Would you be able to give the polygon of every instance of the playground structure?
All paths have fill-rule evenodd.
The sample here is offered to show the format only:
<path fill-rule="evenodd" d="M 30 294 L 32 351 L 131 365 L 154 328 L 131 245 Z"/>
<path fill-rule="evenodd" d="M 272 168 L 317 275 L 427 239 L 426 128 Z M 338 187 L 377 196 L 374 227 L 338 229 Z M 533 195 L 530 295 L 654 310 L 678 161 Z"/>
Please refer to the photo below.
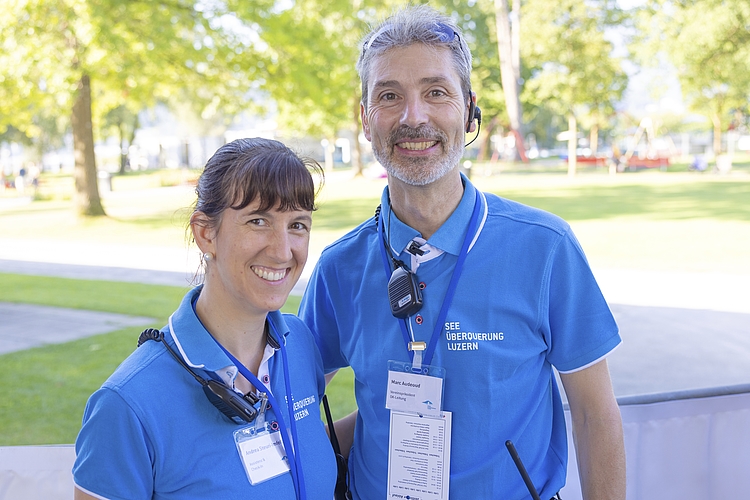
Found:
<path fill-rule="evenodd" d="M 677 155 L 677 150 L 671 138 L 660 139 L 656 137 L 653 121 L 650 117 L 645 117 L 641 121 L 635 133 L 628 140 L 628 146 L 625 154 L 615 159 L 615 164 L 618 172 L 622 172 L 626 170 L 635 170 L 639 168 L 658 168 L 661 170 L 666 170 L 670 163 L 670 157 Z M 641 147 L 641 141 L 645 138 L 645 147 Z"/>

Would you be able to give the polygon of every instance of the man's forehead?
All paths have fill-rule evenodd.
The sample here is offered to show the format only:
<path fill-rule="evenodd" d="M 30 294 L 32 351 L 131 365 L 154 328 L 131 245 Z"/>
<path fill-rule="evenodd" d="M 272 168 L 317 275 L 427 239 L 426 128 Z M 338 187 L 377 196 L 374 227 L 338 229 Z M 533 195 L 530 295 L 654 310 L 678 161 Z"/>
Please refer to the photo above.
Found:
<path fill-rule="evenodd" d="M 371 89 L 385 86 L 442 83 L 458 83 L 460 80 L 452 62 L 450 50 L 445 47 L 428 46 L 421 44 L 413 44 L 408 46 L 391 48 L 373 57 L 370 68 L 369 76 Z"/>

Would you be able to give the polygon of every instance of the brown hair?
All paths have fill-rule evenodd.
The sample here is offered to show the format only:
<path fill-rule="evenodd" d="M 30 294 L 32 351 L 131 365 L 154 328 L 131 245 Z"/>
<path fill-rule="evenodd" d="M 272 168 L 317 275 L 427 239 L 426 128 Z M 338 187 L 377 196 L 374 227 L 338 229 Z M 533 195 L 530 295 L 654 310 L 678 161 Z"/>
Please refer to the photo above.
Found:
<path fill-rule="evenodd" d="M 217 228 L 223 213 L 228 207 L 237 210 L 244 208 L 257 199 L 261 200 L 259 210 L 265 211 L 277 206 L 283 211 L 300 209 L 311 211 L 316 210 L 315 199 L 316 191 L 312 173 L 316 174 L 320 180 L 321 188 L 324 177 L 323 170 L 317 162 L 311 159 L 301 157 L 279 141 L 260 138 L 245 138 L 235 140 L 219 148 L 208 161 L 196 187 L 197 200 L 194 205 L 194 212 L 203 212 L 207 225 Z"/>

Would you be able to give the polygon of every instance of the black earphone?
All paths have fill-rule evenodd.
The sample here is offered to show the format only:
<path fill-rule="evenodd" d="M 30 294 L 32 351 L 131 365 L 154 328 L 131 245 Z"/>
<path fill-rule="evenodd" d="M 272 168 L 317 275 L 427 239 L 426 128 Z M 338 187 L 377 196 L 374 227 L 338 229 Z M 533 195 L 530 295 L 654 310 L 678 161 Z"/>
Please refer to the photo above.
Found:
<path fill-rule="evenodd" d="M 475 137 L 464 146 L 466 147 L 473 143 L 478 137 L 481 127 L 481 123 L 482 119 L 481 114 L 481 109 L 475 103 L 473 98 L 474 96 L 473 92 L 470 91 L 470 98 L 468 114 L 468 119 L 466 128 L 466 132 L 469 133 L 470 131 L 471 125 L 476 118 L 477 122 L 477 129 Z"/>
<path fill-rule="evenodd" d="M 164 335 L 160 330 L 149 328 L 141 333 L 138 340 L 138 348 L 147 341 L 152 340 L 162 343 L 175 360 L 191 374 L 202 386 L 208 400 L 228 418 L 236 424 L 249 424 L 255 420 L 259 411 L 255 406 L 260 399 L 250 393 L 243 396 L 220 382 L 212 379 L 204 379 L 197 375 L 169 346 L 164 340 Z"/>
<path fill-rule="evenodd" d="M 472 98 L 469 105 L 468 116 L 469 116 L 467 124 L 466 131 L 468 134 L 470 131 L 471 125 L 476 118 L 479 127 L 481 124 L 481 109 L 475 104 Z"/>

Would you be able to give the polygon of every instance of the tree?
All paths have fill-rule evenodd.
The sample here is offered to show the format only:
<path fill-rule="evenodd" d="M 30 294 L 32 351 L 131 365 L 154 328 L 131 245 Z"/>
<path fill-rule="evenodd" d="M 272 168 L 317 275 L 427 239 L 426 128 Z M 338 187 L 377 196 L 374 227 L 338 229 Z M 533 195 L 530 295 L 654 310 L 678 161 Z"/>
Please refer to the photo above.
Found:
<path fill-rule="evenodd" d="M 76 209 L 81 215 L 104 215 L 98 193 L 94 147 L 94 136 L 101 117 L 111 110 L 126 103 L 137 109 L 152 105 L 159 99 L 168 100 L 180 90 L 199 109 L 244 101 L 255 72 L 251 29 L 231 21 L 236 20 L 220 3 L 194 3 L 188 0 L 153 1 L 81 0 L 11 0 L 0 22 L 0 44 L 4 49 L 0 56 L 0 130 L 11 124 L 30 135 L 34 134 L 33 117 L 51 109 L 69 109 L 75 148 Z"/>
<path fill-rule="evenodd" d="M 263 42 L 262 54 L 268 75 L 259 85 L 272 98 L 277 107 L 279 128 L 293 132 L 327 138 L 329 145 L 326 156 L 326 166 L 329 170 L 333 165 L 331 153 L 339 130 L 350 129 L 356 141 L 359 131 L 359 102 L 355 66 L 357 46 L 363 23 L 356 17 L 356 3 L 349 0 L 324 1 L 316 0 L 298 0 L 290 8 L 280 9 L 274 4 L 266 5 L 249 2 L 237 2 L 237 14 L 246 20 L 259 19 L 259 35 Z M 358 172 L 362 168 L 357 164 L 354 169 Z"/>
<path fill-rule="evenodd" d="M 562 0 L 552 3 L 541 0 L 527 0 L 522 10 L 524 19 L 521 36 L 522 43 L 521 48 L 522 57 L 532 69 L 532 76 L 526 83 L 522 97 L 527 101 L 548 107 L 568 117 L 569 127 L 568 132 L 569 174 L 574 176 L 576 169 L 576 153 L 578 116 L 591 115 L 605 116 L 613 110 L 614 104 L 621 99 L 627 84 L 627 77 L 620 65 L 620 61 L 612 55 L 613 45 L 605 36 L 605 29 L 621 21 L 620 11 L 614 0 L 603 0 L 584 2 L 576 0 Z"/>
<path fill-rule="evenodd" d="M 516 139 L 516 158 L 527 162 L 523 142 L 523 116 L 519 94 L 521 77 L 520 70 L 520 0 L 513 0 L 511 12 L 508 8 L 508 0 L 495 0 L 495 15 L 497 26 L 497 40 L 503 90 L 511 129 Z"/>
<path fill-rule="evenodd" d="M 684 0 L 679 2 L 666 0 L 652 0 L 647 7 L 639 12 L 638 25 L 643 34 L 637 42 L 635 51 L 645 64 L 659 57 L 666 57 L 676 69 L 684 97 L 691 109 L 706 116 L 712 122 L 715 154 L 722 153 L 722 133 L 729 128 L 735 110 L 746 108 L 750 96 L 750 4 L 744 0 Z"/>

